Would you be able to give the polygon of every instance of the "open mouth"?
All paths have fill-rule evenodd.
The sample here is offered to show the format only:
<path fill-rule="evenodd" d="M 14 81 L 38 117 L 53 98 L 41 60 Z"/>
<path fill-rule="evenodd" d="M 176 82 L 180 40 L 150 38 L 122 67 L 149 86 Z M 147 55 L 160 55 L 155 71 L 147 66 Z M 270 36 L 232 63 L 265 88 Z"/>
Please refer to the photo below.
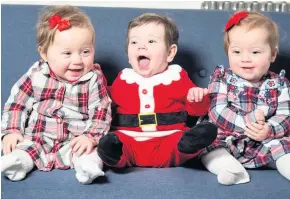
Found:
<path fill-rule="evenodd" d="M 84 69 L 69 69 L 69 71 L 76 72 L 80 72 Z"/>
<path fill-rule="evenodd" d="M 150 62 L 150 59 L 148 57 L 141 55 L 143 56 L 140 56 L 137 58 L 139 66 L 139 67 L 144 68 L 148 66 Z"/>

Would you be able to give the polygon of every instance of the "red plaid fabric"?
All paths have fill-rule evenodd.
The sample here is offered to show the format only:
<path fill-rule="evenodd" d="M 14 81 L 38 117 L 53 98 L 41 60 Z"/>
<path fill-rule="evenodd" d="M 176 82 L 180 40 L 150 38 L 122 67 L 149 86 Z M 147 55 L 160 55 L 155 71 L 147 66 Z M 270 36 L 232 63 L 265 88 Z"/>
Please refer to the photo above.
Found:
<path fill-rule="evenodd" d="M 236 75 L 229 69 L 224 70 L 223 66 L 217 66 L 210 81 L 209 88 L 211 101 L 211 105 L 209 113 L 210 120 L 219 127 L 218 139 L 212 145 L 207 148 L 205 153 L 219 147 L 225 147 L 247 168 L 255 168 L 263 166 L 270 162 L 275 161 L 280 157 L 290 152 L 290 99 L 289 90 L 290 86 L 289 82 L 284 76 L 285 72 L 283 70 L 280 75 L 270 72 L 266 73 L 259 84 L 253 85 L 249 82 Z M 271 126 L 270 137 L 262 142 L 255 141 L 244 135 L 244 130 L 246 121 L 255 122 L 254 109 L 259 109 L 263 110 L 266 117 L 266 122 Z"/>
<path fill-rule="evenodd" d="M 110 127 L 111 117 L 111 100 L 109 97 L 104 83 L 105 79 L 97 63 L 93 69 L 74 83 L 59 81 L 55 76 L 51 75 L 48 63 L 36 62 L 27 73 L 22 76 L 13 87 L 9 98 L 5 105 L 3 112 L 1 131 L 2 136 L 11 133 L 20 133 L 27 139 L 22 143 L 18 144 L 17 148 L 27 151 L 33 159 L 39 170 L 49 171 L 54 167 L 62 169 L 68 169 L 71 165 L 70 157 L 71 155 L 71 150 L 69 146 L 69 142 L 73 136 L 85 135 L 95 139 L 98 141 L 102 135 L 107 133 Z"/>

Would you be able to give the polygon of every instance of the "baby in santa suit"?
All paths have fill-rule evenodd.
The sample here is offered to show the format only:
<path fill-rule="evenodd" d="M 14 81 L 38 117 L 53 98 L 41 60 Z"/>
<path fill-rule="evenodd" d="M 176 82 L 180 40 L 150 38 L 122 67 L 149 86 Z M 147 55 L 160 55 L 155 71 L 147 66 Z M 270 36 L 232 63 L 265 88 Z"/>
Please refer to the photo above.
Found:
<path fill-rule="evenodd" d="M 127 34 L 127 42 L 126 51 L 132 68 L 127 68 L 120 72 L 111 87 L 111 96 L 114 102 L 117 106 L 117 112 L 113 124 L 117 129 L 116 131 L 109 133 L 100 139 L 98 147 L 98 154 L 105 164 L 119 168 L 132 166 L 149 167 L 163 167 L 178 166 L 190 159 L 198 155 L 202 149 L 210 145 L 215 139 L 217 135 L 217 127 L 213 124 L 206 122 L 200 123 L 192 128 L 186 127 L 187 114 L 195 116 L 205 115 L 208 111 L 209 107 L 208 89 L 196 87 L 188 76 L 186 71 L 178 65 L 169 65 L 176 55 L 179 32 L 176 25 L 169 18 L 150 13 L 146 13 L 132 20 L 129 24 Z"/>

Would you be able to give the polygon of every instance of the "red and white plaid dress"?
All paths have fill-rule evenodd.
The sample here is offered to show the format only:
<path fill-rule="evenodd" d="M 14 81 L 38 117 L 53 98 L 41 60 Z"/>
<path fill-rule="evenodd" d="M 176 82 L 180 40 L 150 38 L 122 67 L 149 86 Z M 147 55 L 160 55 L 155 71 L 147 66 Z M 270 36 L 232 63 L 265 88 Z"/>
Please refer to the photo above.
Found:
<path fill-rule="evenodd" d="M 98 141 L 102 135 L 107 133 L 110 127 L 111 117 L 111 101 L 106 90 L 105 79 L 99 65 L 95 64 L 93 69 L 82 77 L 77 82 L 71 83 L 61 81 L 51 72 L 47 63 L 40 62 L 36 62 L 17 82 L 13 87 L 9 98 L 5 105 L 3 112 L 1 131 L 1 137 L 10 133 L 18 133 L 23 135 L 25 140 L 17 145 L 17 149 L 24 150 L 29 153 L 39 170 L 50 171 L 53 167 L 61 169 L 67 169 L 73 166 L 71 160 L 71 151 L 69 143 L 73 136 L 83 135 L 90 136 Z"/>
<path fill-rule="evenodd" d="M 224 70 L 223 66 L 217 66 L 210 81 L 209 88 L 211 103 L 209 114 L 210 121 L 217 125 L 219 129 L 217 140 L 205 150 L 208 152 L 219 147 L 224 147 L 238 160 L 247 168 L 255 168 L 263 166 L 271 162 L 275 161 L 280 157 L 290 152 L 290 97 L 289 92 L 290 85 L 288 80 L 284 77 L 285 71 L 281 71 L 280 75 L 270 72 L 264 75 L 259 84 L 253 85 L 249 82 L 236 75 L 229 69 Z M 244 130 L 246 121 L 256 122 L 254 115 L 254 109 L 259 109 L 263 111 L 266 116 L 266 121 L 270 126 L 269 138 L 261 142 L 253 140 L 244 134 Z"/>

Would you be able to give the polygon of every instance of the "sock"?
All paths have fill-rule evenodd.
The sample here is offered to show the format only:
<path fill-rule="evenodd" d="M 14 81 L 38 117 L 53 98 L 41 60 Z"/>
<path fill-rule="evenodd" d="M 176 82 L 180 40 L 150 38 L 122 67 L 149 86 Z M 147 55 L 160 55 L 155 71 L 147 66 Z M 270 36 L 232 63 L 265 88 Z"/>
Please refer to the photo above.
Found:
<path fill-rule="evenodd" d="M 290 163 L 290 153 L 288 154 L 286 154 L 282 156 L 276 160 L 276 165 L 277 169 L 281 175 L 285 177 L 286 179 L 290 180 L 290 171 L 289 167 Z"/>
<path fill-rule="evenodd" d="M 227 185 L 231 185 L 235 184 L 235 181 L 236 183 L 238 177 L 235 173 L 228 171 L 224 170 L 224 171 L 219 172 L 217 176 L 218 181 L 220 184 Z"/>
<path fill-rule="evenodd" d="M 241 169 L 241 170 L 238 168 L 234 169 L 230 168 L 226 168 L 228 169 L 223 170 L 218 173 L 217 178 L 219 183 L 225 185 L 230 185 L 237 184 L 246 183 L 250 181 L 249 175 L 245 169 Z"/>
<path fill-rule="evenodd" d="M 219 148 L 212 151 L 202 156 L 201 160 L 204 166 L 212 173 L 216 175 L 217 175 L 218 182 L 224 185 L 231 185 L 235 184 L 246 183 L 250 181 L 250 178 L 248 173 L 246 170 L 239 161 L 234 158 L 230 153 L 223 148 Z"/>
<path fill-rule="evenodd" d="M 196 125 L 192 128 L 184 133 L 178 143 L 178 150 L 183 153 L 188 154 L 192 154 L 197 152 L 197 151 L 202 149 L 208 146 L 216 139 L 217 133 L 217 127 L 213 124 L 209 122 L 203 122 Z"/>
<path fill-rule="evenodd" d="M 120 160 L 123 153 L 122 150 L 123 145 L 119 138 L 116 134 L 112 133 L 108 133 L 108 134 L 102 137 L 99 141 L 97 151 L 99 155 L 99 156 L 104 162 L 105 163 L 112 166 L 117 164 Z"/>
<path fill-rule="evenodd" d="M 103 167 L 103 163 L 101 159 L 99 157 L 96 151 L 93 152 L 87 155 L 85 154 L 79 157 L 75 158 L 74 162 L 74 166 L 76 173 L 76 177 L 80 183 L 84 184 L 88 184 L 92 183 L 93 180 L 100 176 L 104 176 L 104 172 L 102 171 Z"/>
<path fill-rule="evenodd" d="M 27 173 L 31 171 L 33 169 L 34 165 L 33 161 L 29 154 L 26 152 L 25 151 L 16 149 L 14 151 L 7 155 L 2 156 L 1 159 L 1 172 L 3 172 L 5 176 L 7 176 L 10 180 L 15 181 L 19 181 L 25 178 Z"/>

